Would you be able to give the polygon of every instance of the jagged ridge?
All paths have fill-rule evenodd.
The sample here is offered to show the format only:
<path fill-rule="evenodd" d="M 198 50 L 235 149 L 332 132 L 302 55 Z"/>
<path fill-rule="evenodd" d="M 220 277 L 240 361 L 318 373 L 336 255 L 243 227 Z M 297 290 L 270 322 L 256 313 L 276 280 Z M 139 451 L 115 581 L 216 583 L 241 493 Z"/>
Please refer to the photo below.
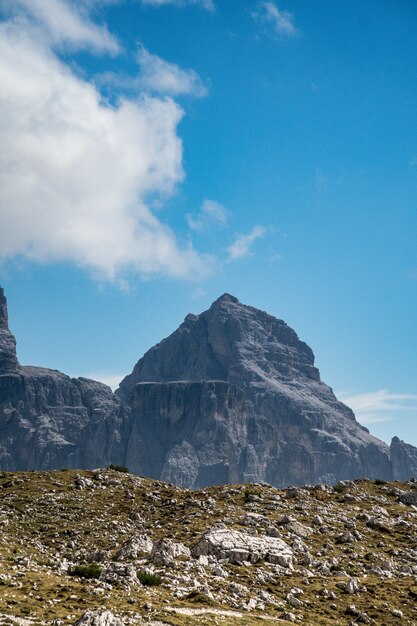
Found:
<path fill-rule="evenodd" d="M 112 462 L 128 465 L 133 471 L 189 487 L 228 482 L 266 481 L 275 485 L 328 482 L 361 476 L 404 479 L 417 471 L 417 449 L 394 438 L 390 448 L 357 423 L 351 410 L 336 399 L 330 388 L 322 382 L 311 350 L 286 323 L 264 312 L 242 304 L 233 296 L 225 293 L 200 315 L 189 314 L 177 330 L 146 353 L 114 395 L 106 385 L 82 378 L 72 379 L 54 370 L 20 366 L 16 356 L 16 342 L 8 327 L 7 303 L 2 289 L 0 295 L 0 467 L 7 469 L 77 467 L 92 468 Z"/>

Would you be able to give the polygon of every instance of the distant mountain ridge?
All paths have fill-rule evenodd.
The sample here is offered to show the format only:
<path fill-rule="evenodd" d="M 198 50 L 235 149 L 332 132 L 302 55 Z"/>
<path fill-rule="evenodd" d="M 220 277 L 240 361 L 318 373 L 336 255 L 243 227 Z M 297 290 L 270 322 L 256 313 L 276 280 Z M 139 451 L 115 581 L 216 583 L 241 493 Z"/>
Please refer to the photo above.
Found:
<path fill-rule="evenodd" d="M 208 310 L 198 315 L 189 314 L 177 330 L 146 353 L 122 382 L 114 395 L 106 385 L 83 378 L 73 379 L 54 370 L 19 366 L 16 355 L 16 342 L 8 327 L 7 301 L 0 287 L 0 469 L 92 468 L 115 463 L 126 465 L 135 472 L 191 488 L 226 482 L 266 482 L 276 485 L 328 482 L 359 477 L 406 480 L 417 473 L 417 448 L 394 438 L 390 447 L 374 437 L 357 422 L 352 411 L 337 399 L 330 388 L 321 381 L 312 351 L 285 322 L 255 308 L 242 304 L 233 296 L 225 294 L 216 300 Z"/>

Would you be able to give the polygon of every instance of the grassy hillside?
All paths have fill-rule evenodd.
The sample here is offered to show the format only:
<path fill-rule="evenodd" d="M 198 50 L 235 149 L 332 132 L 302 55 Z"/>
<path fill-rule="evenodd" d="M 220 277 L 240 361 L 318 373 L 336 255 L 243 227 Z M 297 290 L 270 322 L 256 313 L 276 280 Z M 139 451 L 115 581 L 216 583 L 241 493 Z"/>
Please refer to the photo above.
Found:
<path fill-rule="evenodd" d="M 417 507 L 400 501 L 412 501 L 417 492 L 417 483 L 404 484 L 361 481 L 328 487 L 320 486 L 279 490 L 266 485 L 226 485 L 193 492 L 115 470 L 80 472 L 62 470 L 56 472 L 0 473 L 0 624 L 42 625 L 75 624 L 88 609 L 108 608 L 126 624 L 219 625 L 277 624 L 293 621 L 309 625 L 344 626 L 363 623 L 383 625 L 417 624 Z M 234 529 L 250 546 L 253 538 L 273 537 L 284 541 L 292 553 L 291 563 L 278 562 L 256 553 L 247 554 L 229 553 L 199 556 L 201 535 L 214 527 L 222 530 L 224 536 Z"/>

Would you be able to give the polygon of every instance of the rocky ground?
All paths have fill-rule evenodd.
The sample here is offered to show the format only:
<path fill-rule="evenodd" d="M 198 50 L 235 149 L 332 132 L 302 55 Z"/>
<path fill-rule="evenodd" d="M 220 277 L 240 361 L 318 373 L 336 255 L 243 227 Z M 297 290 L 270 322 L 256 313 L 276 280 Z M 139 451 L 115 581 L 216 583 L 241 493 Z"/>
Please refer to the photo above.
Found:
<path fill-rule="evenodd" d="M 393 483 L 360 480 L 329 486 L 290 487 L 282 491 L 264 484 L 229 485 L 191 491 L 115 470 L 78 471 L 0 473 L 0 624 L 28 626 L 37 625 L 121 626 L 129 624 L 214 625 L 243 625 L 297 622 L 307 625 L 352 626 L 356 624 L 417 625 L 417 482 Z"/>

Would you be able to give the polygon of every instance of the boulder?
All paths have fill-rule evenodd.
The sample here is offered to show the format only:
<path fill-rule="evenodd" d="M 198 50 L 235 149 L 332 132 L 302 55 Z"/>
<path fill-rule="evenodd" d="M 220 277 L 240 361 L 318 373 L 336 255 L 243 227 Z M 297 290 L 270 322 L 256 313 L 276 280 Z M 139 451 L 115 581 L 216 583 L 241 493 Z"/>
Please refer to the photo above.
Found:
<path fill-rule="evenodd" d="M 254 535 L 226 528 L 214 528 L 205 532 L 199 541 L 192 550 L 192 555 L 197 558 L 201 555 L 214 556 L 219 560 L 223 560 L 237 564 L 244 562 L 254 563 L 263 560 L 289 568 L 293 567 L 293 551 L 284 541 L 276 537 Z"/>

